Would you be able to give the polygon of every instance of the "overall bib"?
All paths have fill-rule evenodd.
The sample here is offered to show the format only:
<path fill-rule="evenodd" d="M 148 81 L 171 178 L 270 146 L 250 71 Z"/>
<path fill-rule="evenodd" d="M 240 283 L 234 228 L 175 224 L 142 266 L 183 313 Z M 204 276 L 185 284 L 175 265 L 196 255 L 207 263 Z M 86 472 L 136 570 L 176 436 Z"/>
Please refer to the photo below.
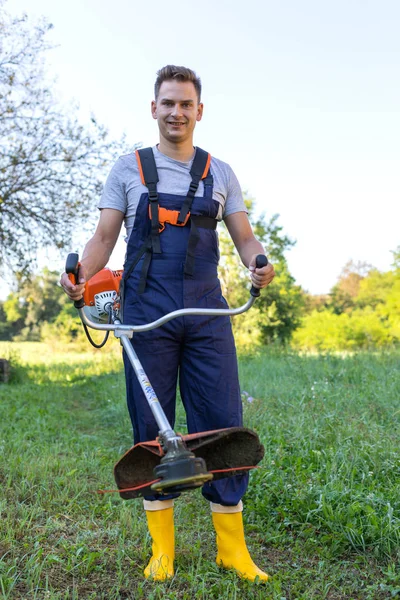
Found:
<path fill-rule="evenodd" d="M 131 342 L 148 376 L 171 426 L 175 427 L 176 392 L 178 380 L 181 397 L 186 412 L 187 430 L 191 433 L 238 426 L 242 426 L 242 405 L 238 377 L 236 351 L 229 317 L 188 316 L 169 321 L 161 327 L 144 333 L 134 333 Z M 129 239 L 123 278 L 123 323 L 136 325 L 151 322 L 172 311 L 184 308 L 228 308 L 222 295 L 217 269 L 219 259 L 218 238 L 215 228 L 201 227 L 202 217 L 216 219 L 219 205 L 212 197 L 213 185 L 212 176 L 209 172 L 204 181 L 204 195 L 194 197 L 190 209 L 190 217 L 184 227 L 167 223 L 159 236 L 159 253 L 152 252 L 150 261 L 147 251 L 138 261 L 141 249 L 152 236 L 152 224 L 149 214 L 149 193 L 143 193 L 138 206 L 133 229 Z M 128 407 L 133 427 L 134 443 L 156 439 L 158 428 L 129 360 L 124 353 L 124 360 Z M 248 474 L 206 483 L 202 488 L 202 494 L 208 501 L 229 506 L 237 505 L 247 489 Z M 185 200 L 182 196 L 160 193 L 158 199 L 160 209 L 180 211 Z M 192 274 L 187 261 L 192 227 L 195 229 L 196 238 Z M 148 500 L 170 499 L 179 495 L 154 495 L 145 497 Z"/>

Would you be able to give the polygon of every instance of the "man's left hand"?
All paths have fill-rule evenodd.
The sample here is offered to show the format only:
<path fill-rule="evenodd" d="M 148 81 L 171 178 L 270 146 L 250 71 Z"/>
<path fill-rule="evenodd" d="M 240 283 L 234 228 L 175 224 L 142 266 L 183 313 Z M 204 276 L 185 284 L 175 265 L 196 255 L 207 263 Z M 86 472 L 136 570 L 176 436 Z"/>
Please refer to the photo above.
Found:
<path fill-rule="evenodd" d="M 260 289 L 265 287 L 270 284 L 274 277 L 275 273 L 273 266 L 269 263 L 264 267 L 260 269 L 256 267 L 256 256 L 258 255 L 253 255 L 250 261 L 249 266 L 249 270 L 251 274 L 250 278 L 253 286 Z"/>

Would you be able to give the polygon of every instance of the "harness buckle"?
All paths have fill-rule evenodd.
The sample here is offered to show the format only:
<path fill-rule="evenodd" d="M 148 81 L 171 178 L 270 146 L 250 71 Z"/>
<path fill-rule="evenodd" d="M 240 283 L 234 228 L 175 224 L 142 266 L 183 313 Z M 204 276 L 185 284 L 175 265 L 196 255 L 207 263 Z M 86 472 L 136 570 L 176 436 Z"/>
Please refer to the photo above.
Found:
<path fill-rule="evenodd" d="M 165 228 L 165 224 L 167 223 L 175 226 L 182 227 L 186 225 L 190 217 L 190 211 L 186 216 L 183 222 L 179 223 L 178 220 L 180 211 L 167 209 L 163 207 L 158 206 L 159 231 L 160 234 Z M 149 204 L 149 216 L 151 219 L 151 207 Z"/>
<path fill-rule="evenodd" d="M 199 185 L 198 181 L 192 180 L 189 187 L 189 194 L 193 196 L 195 195 Z"/>

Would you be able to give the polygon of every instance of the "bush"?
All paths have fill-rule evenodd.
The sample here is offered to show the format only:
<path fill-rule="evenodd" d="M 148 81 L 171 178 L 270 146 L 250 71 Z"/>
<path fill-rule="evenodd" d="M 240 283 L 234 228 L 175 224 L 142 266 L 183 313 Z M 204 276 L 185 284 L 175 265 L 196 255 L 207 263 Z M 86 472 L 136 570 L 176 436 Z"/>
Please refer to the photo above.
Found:
<path fill-rule="evenodd" d="M 380 318 L 378 314 L 371 309 L 353 311 L 351 314 L 345 313 L 338 315 L 328 311 L 319 312 L 315 311 L 305 317 L 299 329 L 293 333 L 292 345 L 295 349 L 324 351 L 339 350 L 350 350 L 389 347 L 400 340 L 394 328 L 390 326 L 389 322 Z"/>
<path fill-rule="evenodd" d="M 8 384 L 16 383 L 20 383 L 24 378 L 25 373 L 25 369 L 22 362 L 21 356 L 19 351 L 10 345 L 6 346 L 5 353 L 3 350 L 2 354 L 3 354 L 2 358 L 6 359 L 9 363 L 10 367 L 9 379 Z"/>
<path fill-rule="evenodd" d="M 41 328 L 41 341 L 48 343 L 55 347 L 71 345 L 81 348 L 87 347 L 88 343 L 80 318 L 73 304 L 69 302 L 63 306 L 61 311 L 52 323 L 44 322 Z"/>

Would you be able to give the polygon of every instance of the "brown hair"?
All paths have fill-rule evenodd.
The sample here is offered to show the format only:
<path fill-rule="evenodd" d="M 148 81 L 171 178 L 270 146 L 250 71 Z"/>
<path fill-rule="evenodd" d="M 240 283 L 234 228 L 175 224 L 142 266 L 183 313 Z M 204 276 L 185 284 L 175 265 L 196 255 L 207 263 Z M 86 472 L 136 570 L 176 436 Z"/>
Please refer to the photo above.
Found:
<path fill-rule="evenodd" d="M 198 97 L 198 101 L 200 102 L 201 94 L 201 81 L 194 71 L 186 67 L 171 65 L 167 65 L 159 70 L 157 73 L 157 77 L 154 88 L 155 98 L 157 101 L 161 85 L 164 81 L 175 80 L 184 82 L 189 81 L 193 83 Z"/>

